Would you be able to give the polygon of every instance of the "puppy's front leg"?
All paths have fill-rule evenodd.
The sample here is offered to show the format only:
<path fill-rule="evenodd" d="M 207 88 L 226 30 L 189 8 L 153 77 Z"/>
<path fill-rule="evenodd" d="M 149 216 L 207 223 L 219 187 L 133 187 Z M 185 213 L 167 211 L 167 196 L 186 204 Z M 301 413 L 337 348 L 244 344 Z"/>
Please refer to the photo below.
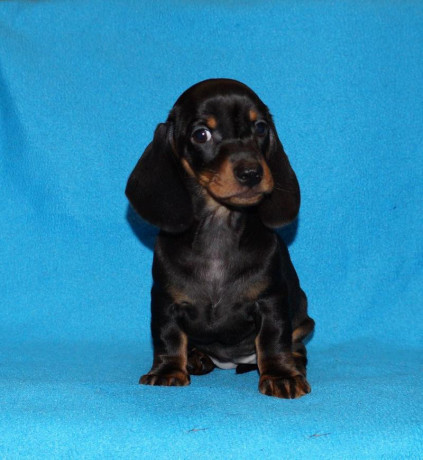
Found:
<path fill-rule="evenodd" d="M 259 391 L 266 395 L 290 399 L 300 397 L 310 392 L 310 387 L 305 377 L 296 366 L 292 351 L 292 329 L 289 314 L 289 306 L 285 297 L 273 296 L 260 301 L 257 320 L 258 324 L 258 333 L 256 341 L 257 362 L 260 374 Z"/>
<path fill-rule="evenodd" d="M 187 336 L 179 327 L 173 316 L 173 304 L 171 299 L 166 296 L 156 292 L 153 287 L 151 308 L 152 314 L 152 318 L 151 325 L 154 349 L 154 358 L 151 370 L 140 378 L 139 384 L 166 386 L 182 386 L 189 385 L 190 379 L 187 369 Z"/>

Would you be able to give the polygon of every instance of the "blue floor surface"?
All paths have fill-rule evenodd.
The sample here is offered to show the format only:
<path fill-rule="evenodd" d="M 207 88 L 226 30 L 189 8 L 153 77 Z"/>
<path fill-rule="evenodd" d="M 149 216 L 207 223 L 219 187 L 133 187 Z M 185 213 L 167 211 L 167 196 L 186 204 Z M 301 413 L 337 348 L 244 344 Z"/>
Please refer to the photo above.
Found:
<path fill-rule="evenodd" d="M 193 377 L 191 386 L 182 388 L 161 388 L 135 385 L 141 371 L 150 365 L 148 353 L 139 344 L 83 343 L 31 343 L 6 347 L 7 364 L 2 360 L 0 425 L 8 428 L 6 439 L 3 432 L 0 450 L 3 458 L 36 456 L 84 458 L 88 457 L 189 458 L 275 458 L 417 458 L 422 451 L 421 390 L 417 383 L 422 373 L 416 367 L 420 352 L 369 343 L 350 343 L 324 349 L 311 348 L 309 378 L 313 387 L 312 394 L 299 400 L 281 400 L 263 396 L 257 392 L 258 374 L 237 375 L 232 371 L 217 370 L 207 376 Z"/>

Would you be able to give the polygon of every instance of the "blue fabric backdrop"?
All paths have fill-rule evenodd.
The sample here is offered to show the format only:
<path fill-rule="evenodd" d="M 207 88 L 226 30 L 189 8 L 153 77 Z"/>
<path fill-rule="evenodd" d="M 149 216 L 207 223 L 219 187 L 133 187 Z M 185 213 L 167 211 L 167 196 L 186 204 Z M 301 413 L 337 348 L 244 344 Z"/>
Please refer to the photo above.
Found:
<path fill-rule="evenodd" d="M 0 457 L 139 458 L 422 458 L 422 250 L 423 4 L 419 1 L 195 1 L 1 1 L 0 6 L 0 427 Z M 310 302 L 310 314 L 317 321 L 316 333 L 309 344 L 311 395 L 291 402 L 259 395 L 257 374 L 236 375 L 230 370 L 195 378 L 187 388 L 153 388 L 137 385 L 138 377 L 150 367 L 149 296 L 154 229 L 138 221 L 129 210 L 123 189 L 131 169 L 179 94 L 192 84 L 209 77 L 231 77 L 247 83 L 267 102 L 301 185 L 303 200 L 295 238 L 291 238 L 290 252 Z"/>

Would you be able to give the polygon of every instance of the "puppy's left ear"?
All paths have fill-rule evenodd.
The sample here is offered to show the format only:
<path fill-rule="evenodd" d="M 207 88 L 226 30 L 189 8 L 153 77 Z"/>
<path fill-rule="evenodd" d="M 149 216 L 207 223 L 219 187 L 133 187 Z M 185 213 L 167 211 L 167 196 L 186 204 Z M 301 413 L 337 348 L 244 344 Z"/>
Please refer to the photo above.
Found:
<path fill-rule="evenodd" d="M 280 227 L 294 220 L 298 214 L 300 205 L 300 191 L 298 182 L 295 174 L 284 151 L 283 147 L 277 135 L 273 122 L 269 133 L 270 137 L 269 155 L 267 162 L 273 177 L 274 183 L 274 189 L 269 195 L 265 196 L 259 206 L 259 214 L 262 221 L 267 227 L 272 228 Z"/>
<path fill-rule="evenodd" d="M 173 233 L 183 232 L 191 225 L 193 218 L 192 202 L 190 194 L 185 186 L 183 177 L 185 173 L 172 147 L 172 130 L 169 122 L 159 124 L 155 131 L 153 141 L 149 144 L 133 170 L 128 180 L 125 193 L 134 209 L 147 221 L 165 231 Z"/>

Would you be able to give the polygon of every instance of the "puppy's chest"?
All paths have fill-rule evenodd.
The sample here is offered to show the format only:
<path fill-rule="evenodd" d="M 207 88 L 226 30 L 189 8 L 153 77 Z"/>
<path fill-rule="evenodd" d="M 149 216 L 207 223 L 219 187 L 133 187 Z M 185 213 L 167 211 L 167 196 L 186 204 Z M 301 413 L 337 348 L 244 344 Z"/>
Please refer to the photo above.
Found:
<path fill-rule="evenodd" d="M 229 252 L 207 251 L 200 255 L 196 255 L 196 261 L 190 275 L 178 280 L 183 301 L 175 306 L 175 313 L 181 326 L 191 339 L 195 339 L 201 342 L 212 342 L 217 340 L 223 343 L 237 341 L 251 330 L 254 326 L 251 314 L 254 309 L 254 302 L 247 298 L 248 290 L 248 284 L 239 272 L 240 268 L 237 262 L 236 251 Z"/>
<path fill-rule="evenodd" d="M 183 293 L 182 298 L 186 297 L 186 302 L 198 306 L 208 306 L 213 307 L 221 304 L 224 299 L 226 303 L 232 303 L 232 298 L 234 298 L 232 286 L 237 283 L 237 277 L 233 265 L 227 256 L 214 253 L 213 255 L 209 254 L 200 255 L 196 254 L 191 257 L 190 262 L 186 264 L 182 271 L 177 272 L 179 275 L 183 272 L 183 276 L 177 276 L 173 279 L 173 283 L 178 292 Z M 192 265 L 192 259 L 196 261 Z"/>
<path fill-rule="evenodd" d="M 158 245 L 157 258 L 163 270 L 158 271 L 159 275 L 155 280 L 162 286 L 166 286 L 176 304 L 189 304 L 201 309 L 213 308 L 214 314 L 223 309 L 223 304 L 226 311 L 236 308 L 240 305 L 256 301 L 258 296 L 266 287 L 269 280 L 267 274 L 266 262 L 270 248 L 259 246 L 256 240 L 242 238 L 242 233 L 235 231 L 233 227 L 219 221 L 207 221 L 190 236 L 179 242 L 164 240 Z"/>
<path fill-rule="evenodd" d="M 223 301 L 227 305 L 233 304 L 242 300 L 240 297 L 247 286 L 245 279 L 242 273 L 246 267 L 240 264 L 240 259 L 246 257 L 240 255 L 235 248 L 223 250 L 219 248 L 210 247 L 201 252 L 193 250 L 183 252 L 176 262 L 172 275 L 168 280 L 174 299 L 178 303 L 187 303 L 200 307 L 213 307 L 222 305 Z"/>
<path fill-rule="evenodd" d="M 224 287 L 229 280 L 235 276 L 236 267 L 235 266 L 236 256 L 232 250 L 231 254 L 221 252 L 211 251 L 207 253 L 197 256 L 198 260 L 197 269 L 192 272 L 193 279 L 202 284 L 203 288 L 209 286 L 210 290 L 215 290 Z"/>
<path fill-rule="evenodd" d="M 191 251 L 190 258 L 193 262 L 191 276 L 192 282 L 200 284 L 202 289 L 206 291 L 213 296 L 220 296 L 223 290 L 239 278 L 240 270 L 245 267 L 247 258 L 245 252 L 239 250 L 239 240 L 232 235 L 226 228 L 218 228 L 213 231 L 203 235 L 199 241 L 194 242 Z"/>

